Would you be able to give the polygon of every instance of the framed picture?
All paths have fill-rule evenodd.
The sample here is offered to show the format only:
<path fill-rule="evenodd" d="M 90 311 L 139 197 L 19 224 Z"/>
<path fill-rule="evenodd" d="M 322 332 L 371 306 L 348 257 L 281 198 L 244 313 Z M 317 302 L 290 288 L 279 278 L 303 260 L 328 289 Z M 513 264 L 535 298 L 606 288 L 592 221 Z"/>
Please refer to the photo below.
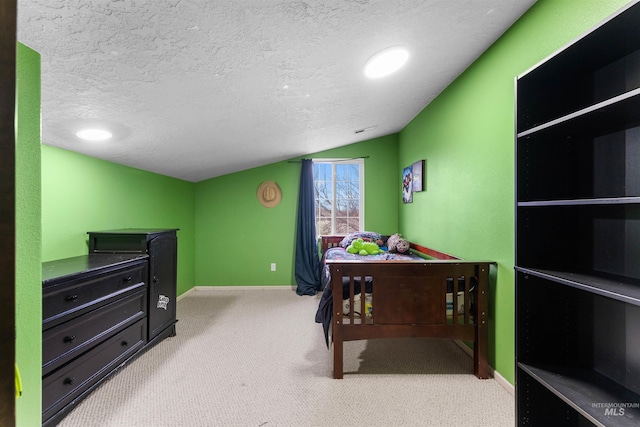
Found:
<path fill-rule="evenodd" d="M 413 189 L 412 182 L 412 166 L 403 168 L 402 179 L 402 199 L 403 203 L 412 203 L 412 187 Z"/>
<path fill-rule="evenodd" d="M 412 192 L 420 192 L 424 190 L 425 178 L 425 160 L 421 160 L 412 164 L 411 168 L 412 170 Z"/>

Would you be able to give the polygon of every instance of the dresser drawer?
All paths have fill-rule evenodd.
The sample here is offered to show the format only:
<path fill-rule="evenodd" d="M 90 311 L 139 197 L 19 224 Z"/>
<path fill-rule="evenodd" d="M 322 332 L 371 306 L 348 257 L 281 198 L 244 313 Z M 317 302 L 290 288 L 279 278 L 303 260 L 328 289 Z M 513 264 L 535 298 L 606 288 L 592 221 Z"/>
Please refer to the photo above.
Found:
<path fill-rule="evenodd" d="M 83 315 L 49 329 L 43 332 L 42 356 L 43 364 L 43 375 L 62 365 L 120 330 L 145 317 L 147 306 L 147 294 L 143 283 L 135 293 L 124 297 Z"/>
<path fill-rule="evenodd" d="M 89 390 L 114 369 L 144 346 L 147 333 L 145 320 L 140 320 L 71 362 L 43 378 L 42 393 L 43 420 L 45 421 L 74 400 Z"/>
<path fill-rule="evenodd" d="M 105 272 L 101 272 L 85 277 L 77 278 L 46 287 L 43 292 L 43 330 L 47 329 L 100 306 L 104 305 L 129 293 L 133 292 L 145 283 L 147 272 L 147 261 L 141 261 L 135 265 Z"/>

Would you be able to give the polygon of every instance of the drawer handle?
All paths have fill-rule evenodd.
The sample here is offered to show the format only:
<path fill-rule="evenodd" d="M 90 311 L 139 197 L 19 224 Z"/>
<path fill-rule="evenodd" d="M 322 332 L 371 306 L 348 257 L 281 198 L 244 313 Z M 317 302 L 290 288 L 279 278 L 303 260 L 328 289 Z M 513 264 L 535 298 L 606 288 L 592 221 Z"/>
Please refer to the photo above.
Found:
<path fill-rule="evenodd" d="M 66 297 L 66 301 L 70 302 L 74 302 L 77 301 L 78 297 L 78 295 L 76 294 L 72 295 L 70 295 Z"/>
<path fill-rule="evenodd" d="M 74 341 L 76 338 L 75 334 L 70 336 L 66 336 L 64 339 L 65 344 L 66 343 L 70 343 Z"/>
<path fill-rule="evenodd" d="M 66 385 L 70 385 L 74 383 L 75 382 L 75 378 L 73 377 L 67 377 L 66 379 L 65 377 L 64 384 Z"/>
<path fill-rule="evenodd" d="M 124 278 L 123 281 L 124 282 L 131 282 L 132 280 L 132 276 L 128 276 Z"/>
<path fill-rule="evenodd" d="M 128 341 L 124 340 L 123 340 L 121 344 L 125 347 L 128 346 Z"/>

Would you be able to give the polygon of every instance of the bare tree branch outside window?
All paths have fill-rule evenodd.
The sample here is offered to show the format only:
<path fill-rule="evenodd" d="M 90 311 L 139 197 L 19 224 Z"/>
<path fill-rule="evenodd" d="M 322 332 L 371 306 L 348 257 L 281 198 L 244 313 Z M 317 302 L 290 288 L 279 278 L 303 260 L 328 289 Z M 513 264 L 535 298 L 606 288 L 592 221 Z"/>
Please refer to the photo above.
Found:
<path fill-rule="evenodd" d="M 340 161 L 314 162 L 314 179 L 317 235 L 348 234 L 362 229 L 363 185 L 362 181 L 364 166 L 362 159 L 353 159 Z"/>

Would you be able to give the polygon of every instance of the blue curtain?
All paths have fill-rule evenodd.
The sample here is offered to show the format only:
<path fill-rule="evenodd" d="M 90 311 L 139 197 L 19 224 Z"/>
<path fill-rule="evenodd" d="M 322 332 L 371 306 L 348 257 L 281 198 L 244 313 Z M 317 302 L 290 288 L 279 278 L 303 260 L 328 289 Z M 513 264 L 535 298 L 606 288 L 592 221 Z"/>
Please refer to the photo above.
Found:
<path fill-rule="evenodd" d="M 295 275 L 297 286 L 296 291 L 298 295 L 314 295 L 321 289 L 321 266 L 318 254 L 315 219 L 315 204 L 313 170 L 313 163 L 311 159 L 303 159 L 302 163 L 299 194 L 295 262 Z"/>

